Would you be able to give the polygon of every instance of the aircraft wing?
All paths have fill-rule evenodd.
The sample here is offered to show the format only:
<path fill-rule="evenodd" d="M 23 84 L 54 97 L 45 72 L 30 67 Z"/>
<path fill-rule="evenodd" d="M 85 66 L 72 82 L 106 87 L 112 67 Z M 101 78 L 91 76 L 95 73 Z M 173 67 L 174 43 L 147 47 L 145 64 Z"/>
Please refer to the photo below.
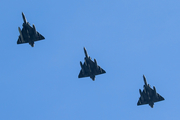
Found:
<path fill-rule="evenodd" d="M 17 42 L 17 44 L 29 43 L 28 42 L 25 34 L 26 32 L 24 28 L 21 30 L 22 37 L 23 35 L 23 40 L 21 39 L 21 35 L 19 35 Z"/>
<path fill-rule="evenodd" d="M 144 100 L 143 102 L 141 99 L 141 97 L 140 97 L 137 104 L 138 106 L 141 105 L 148 104 L 148 101 Z"/>
<path fill-rule="evenodd" d="M 27 31 L 23 28 L 21 31 L 23 38 L 23 39 L 22 41 L 21 36 L 20 34 L 17 42 L 17 44 L 29 43 L 29 40 L 32 39 L 27 36 Z M 34 35 L 35 37 L 34 41 L 37 41 L 45 39 L 44 36 L 43 36 L 38 32 L 37 31 L 37 36 Z M 34 29 L 30 26 L 32 29 L 32 30 Z M 32 33 L 31 36 L 33 35 Z M 33 38 L 34 38 L 34 37 L 33 36 Z"/>
<path fill-rule="evenodd" d="M 78 76 L 78 78 L 89 77 L 91 75 L 89 73 L 85 72 L 83 74 L 82 68 Z"/>
<path fill-rule="evenodd" d="M 87 69 L 87 65 L 86 67 L 84 62 L 83 67 L 85 69 L 82 70 L 81 68 L 80 74 L 79 72 L 78 78 L 89 77 L 90 76 L 90 72 L 89 71 L 88 73 L 89 69 Z M 95 66 L 91 66 L 91 70 L 92 70 L 94 75 L 97 75 L 106 73 L 105 69 L 104 71 L 100 66 L 97 66 L 97 69 Z M 93 62 L 93 64 L 94 64 L 94 63 Z"/>
<path fill-rule="evenodd" d="M 162 96 L 157 93 L 158 98 L 157 96 L 157 99 L 153 102 L 157 102 L 165 100 Z"/>
<path fill-rule="evenodd" d="M 137 105 L 139 106 L 140 105 L 148 104 L 149 102 L 147 99 L 147 93 L 146 95 L 145 90 L 143 90 L 142 94 L 139 98 Z M 143 101 L 141 98 L 143 95 Z"/>
<path fill-rule="evenodd" d="M 98 67 L 95 75 L 97 75 L 106 73 L 105 69 L 104 71 L 99 65 Z"/>
<path fill-rule="evenodd" d="M 37 31 L 37 36 L 36 40 L 33 41 L 39 41 L 45 39 L 44 36 L 43 36 L 38 32 Z"/>
<path fill-rule="evenodd" d="M 19 35 L 18 41 L 17 39 L 17 44 L 29 43 L 27 42 L 29 41 L 23 41 Z"/>
<path fill-rule="evenodd" d="M 162 96 L 157 93 L 157 96 L 155 100 L 153 101 L 156 102 L 157 102 L 165 100 Z M 150 88 L 152 91 L 153 92 L 154 92 L 154 88 L 153 90 L 150 86 Z"/>

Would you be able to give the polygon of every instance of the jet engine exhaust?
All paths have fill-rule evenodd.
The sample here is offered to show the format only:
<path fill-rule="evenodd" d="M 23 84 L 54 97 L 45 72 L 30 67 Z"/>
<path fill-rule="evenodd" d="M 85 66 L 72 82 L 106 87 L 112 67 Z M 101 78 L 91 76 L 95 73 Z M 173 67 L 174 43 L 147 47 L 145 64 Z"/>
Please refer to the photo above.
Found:
<path fill-rule="evenodd" d="M 91 75 L 90 77 L 94 82 L 95 80 L 95 75 Z"/>

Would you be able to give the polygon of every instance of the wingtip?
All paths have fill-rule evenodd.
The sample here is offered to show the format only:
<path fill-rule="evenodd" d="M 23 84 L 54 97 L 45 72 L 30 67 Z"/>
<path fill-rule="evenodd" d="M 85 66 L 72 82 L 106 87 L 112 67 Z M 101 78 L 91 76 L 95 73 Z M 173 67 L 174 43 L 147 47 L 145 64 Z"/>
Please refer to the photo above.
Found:
<path fill-rule="evenodd" d="M 80 78 L 80 74 L 79 73 L 78 78 Z"/>
<path fill-rule="evenodd" d="M 102 69 L 102 74 L 106 73 L 106 71 Z"/>
<path fill-rule="evenodd" d="M 139 104 L 141 103 L 137 102 L 137 106 L 141 105 Z"/>

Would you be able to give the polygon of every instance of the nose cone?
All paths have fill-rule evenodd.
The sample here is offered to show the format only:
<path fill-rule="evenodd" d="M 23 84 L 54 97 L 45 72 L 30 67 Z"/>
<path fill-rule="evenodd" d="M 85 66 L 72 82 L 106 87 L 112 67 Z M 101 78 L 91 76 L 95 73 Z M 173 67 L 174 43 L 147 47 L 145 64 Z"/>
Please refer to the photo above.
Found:
<path fill-rule="evenodd" d="M 25 18 L 25 16 L 23 12 L 22 11 L 22 16 L 24 20 Z"/>
<path fill-rule="evenodd" d="M 24 16 L 24 13 L 22 11 L 22 16 Z"/>
<path fill-rule="evenodd" d="M 146 86 L 148 85 L 146 79 L 144 75 L 143 74 L 143 79 Z"/>
<path fill-rule="evenodd" d="M 86 51 L 86 49 L 87 48 L 83 47 L 84 51 Z"/>
<path fill-rule="evenodd" d="M 83 48 L 84 50 L 85 55 L 88 59 L 88 55 L 85 47 Z"/>
<path fill-rule="evenodd" d="M 143 75 L 143 79 L 146 79 L 145 76 L 146 75 Z"/>
<path fill-rule="evenodd" d="M 24 23 L 27 24 L 27 21 L 23 12 L 22 11 L 22 15 Z"/>

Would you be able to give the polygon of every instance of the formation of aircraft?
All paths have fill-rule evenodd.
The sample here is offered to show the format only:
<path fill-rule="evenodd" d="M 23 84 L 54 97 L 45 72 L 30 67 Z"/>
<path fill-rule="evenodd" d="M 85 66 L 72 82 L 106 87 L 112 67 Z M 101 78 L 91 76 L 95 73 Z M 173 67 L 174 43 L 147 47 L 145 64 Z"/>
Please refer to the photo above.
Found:
<path fill-rule="evenodd" d="M 34 42 L 39 41 L 45 39 L 40 33 L 36 31 L 35 25 L 34 25 L 31 27 L 29 23 L 26 19 L 24 13 L 22 13 L 23 21 L 24 21 L 22 31 L 19 26 L 18 29 L 20 34 L 18 39 L 17 44 L 29 43 L 33 48 L 34 46 Z M 94 59 L 94 62 L 88 55 L 86 50 L 84 46 L 85 59 L 84 57 L 84 63 L 80 62 L 81 69 L 79 74 L 78 77 L 79 78 L 90 77 L 94 82 L 95 80 L 95 76 L 98 75 L 106 73 L 106 71 L 101 68 L 97 63 L 96 59 Z M 139 89 L 140 97 L 137 104 L 138 106 L 141 105 L 148 104 L 153 108 L 155 102 L 157 102 L 165 100 L 163 97 L 156 92 L 156 89 L 153 85 L 153 90 L 147 82 L 145 77 L 143 74 L 144 83 L 145 83 L 143 91 L 140 90 L 142 89 Z"/>

